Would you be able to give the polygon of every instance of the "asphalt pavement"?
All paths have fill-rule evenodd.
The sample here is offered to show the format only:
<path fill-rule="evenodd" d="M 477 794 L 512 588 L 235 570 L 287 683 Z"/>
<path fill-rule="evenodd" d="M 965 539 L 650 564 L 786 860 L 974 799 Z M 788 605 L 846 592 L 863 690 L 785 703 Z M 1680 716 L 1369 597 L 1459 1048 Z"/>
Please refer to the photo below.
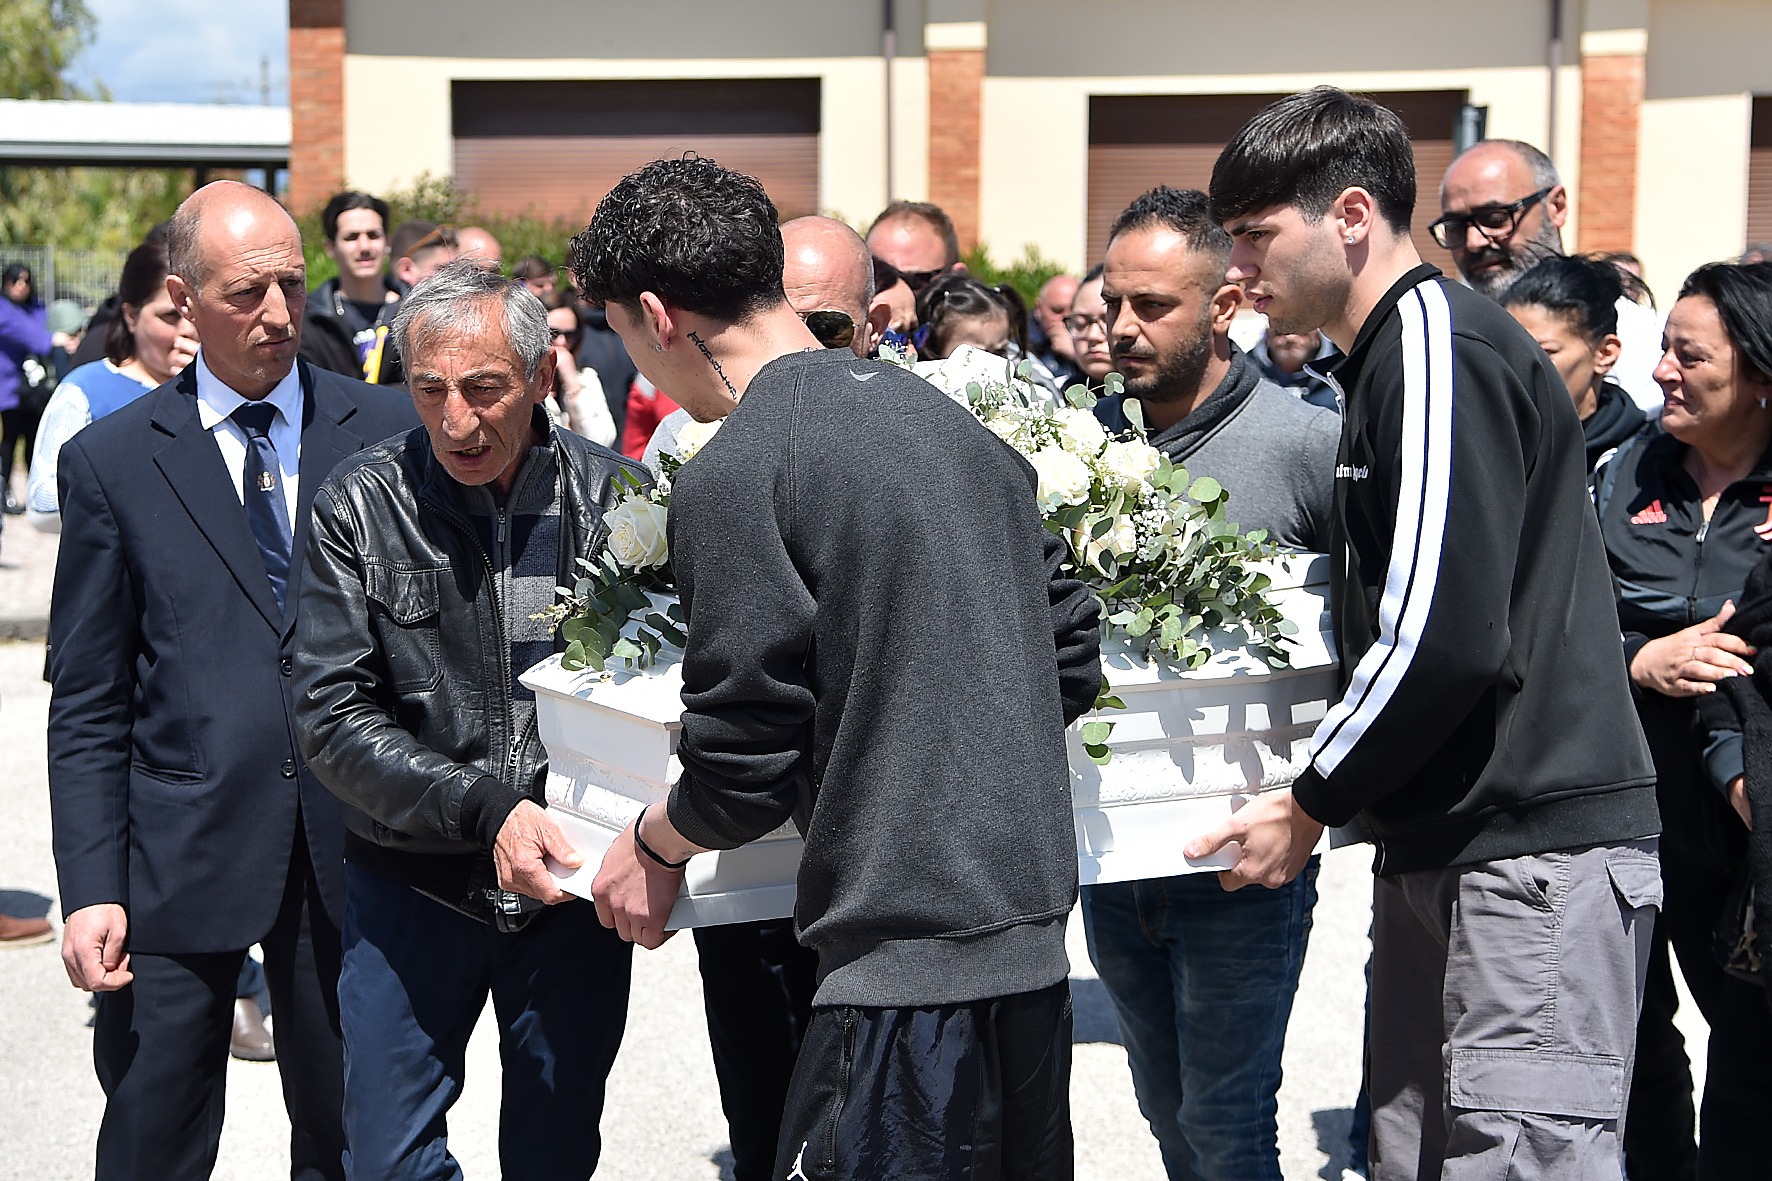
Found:
<path fill-rule="evenodd" d="M 611 1078 L 603 1117 L 604 1155 L 597 1176 L 615 1181 L 697 1181 L 730 1176 L 725 1130 L 709 1055 L 693 941 L 677 937 L 655 952 L 636 952 L 629 1028 Z M 1279 1115 L 1282 1167 L 1287 1179 L 1339 1178 L 1350 1111 L 1358 1085 L 1370 890 L 1367 856 L 1358 848 L 1326 855 L 1309 949 L 1288 1033 Z M 92 1176 L 93 1145 L 104 1101 L 92 1071 L 87 998 L 68 985 L 54 944 L 0 952 L 0 1181 L 74 1181 Z M 0 642 L 0 712 L 0 912 L 58 917 L 45 773 L 46 686 L 40 676 L 56 539 L 10 516 L 0 539 Z M 1073 918 L 1070 937 L 1077 1031 L 1072 1092 L 1078 1181 L 1124 1181 L 1163 1176 L 1155 1145 L 1137 1109 L 1114 1015 L 1084 951 L 1080 919 Z M 227 1109 L 215 1178 L 225 1181 L 270 1181 L 288 1175 L 288 1130 L 274 1065 L 238 1062 L 230 1065 Z M 451 1144 L 469 1178 L 497 1177 L 498 1043 L 487 1012 L 470 1048 L 467 1085 L 450 1121 Z M 1688 1044 L 1702 1056 L 1703 1024 L 1686 1021 Z"/>

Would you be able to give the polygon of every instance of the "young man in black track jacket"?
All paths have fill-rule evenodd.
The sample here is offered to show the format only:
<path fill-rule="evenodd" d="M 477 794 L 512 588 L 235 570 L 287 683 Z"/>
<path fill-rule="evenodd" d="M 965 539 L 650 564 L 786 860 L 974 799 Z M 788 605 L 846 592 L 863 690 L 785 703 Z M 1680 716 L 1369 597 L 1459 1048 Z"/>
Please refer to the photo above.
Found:
<path fill-rule="evenodd" d="M 1243 850 L 1225 885 L 1278 884 L 1300 869 L 1324 827 L 1359 818 L 1377 845 L 1371 1038 L 1373 1179 L 1508 1175 L 1615 1180 L 1621 1173 L 1619 1133 L 1651 930 L 1660 895 L 1652 767 L 1630 702 L 1605 559 L 1587 498 L 1581 426 L 1554 368 L 1509 315 L 1421 263 L 1407 232 L 1415 198 L 1412 155 L 1401 120 L 1377 104 L 1325 87 L 1276 102 L 1247 125 L 1215 165 L 1212 211 L 1236 240 L 1228 274 L 1281 333 L 1322 329 L 1347 356 L 1334 372 L 1346 406 L 1337 470 L 1333 605 L 1346 689 L 1312 738 L 1312 764 L 1288 792 L 1262 796 L 1188 851 L 1198 857 L 1236 839 Z"/>

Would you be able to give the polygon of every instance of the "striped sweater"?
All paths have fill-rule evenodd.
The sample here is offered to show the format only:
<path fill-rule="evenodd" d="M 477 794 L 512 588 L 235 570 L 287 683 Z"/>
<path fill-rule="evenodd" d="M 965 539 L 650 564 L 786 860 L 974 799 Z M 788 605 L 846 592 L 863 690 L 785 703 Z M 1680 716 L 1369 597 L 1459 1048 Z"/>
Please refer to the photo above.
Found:
<path fill-rule="evenodd" d="M 1346 409 L 1337 461 L 1333 603 L 1346 689 L 1312 738 L 1312 763 L 1293 788 L 1305 812 L 1331 826 L 1359 819 L 1378 845 L 1377 872 L 1405 872 L 1653 835 L 1659 831 L 1652 767 L 1630 699 L 1608 569 L 1588 498 L 1581 425 L 1558 375 L 1533 340 L 1498 306 L 1423 265 L 1403 276 L 1372 311 L 1335 375 Z"/>

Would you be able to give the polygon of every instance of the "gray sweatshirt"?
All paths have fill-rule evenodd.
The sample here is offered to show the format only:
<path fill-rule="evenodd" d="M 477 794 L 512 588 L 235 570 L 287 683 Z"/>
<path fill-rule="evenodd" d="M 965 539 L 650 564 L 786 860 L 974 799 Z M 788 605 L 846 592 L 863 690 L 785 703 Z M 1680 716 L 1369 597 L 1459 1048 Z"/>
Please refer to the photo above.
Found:
<path fill-rule="evenodd" d="M 1084 585 L 1059 573 L 1065 546 L 1039 522 L 1031 467 L 954 402 L 908 371 L 832 350 L 784 356 L 764 367 L 720 431 L 678 475 L 669 512 L 672 561 L 688 618 L 680 779 L 668 801 L 670 820 L 692 842 L 727 849 L 762 836 L 792 817 L 804 835 L 796 918 L 801 937 L 820 957 L 818 1004 L 904 1007 L 959 1003 L 1048 987 L 1068 974 L 1063 925 L 1077 893 L 1075 842 L 1064 727 L 1090 706 L 1100 681 L 1096 601 Z"/>

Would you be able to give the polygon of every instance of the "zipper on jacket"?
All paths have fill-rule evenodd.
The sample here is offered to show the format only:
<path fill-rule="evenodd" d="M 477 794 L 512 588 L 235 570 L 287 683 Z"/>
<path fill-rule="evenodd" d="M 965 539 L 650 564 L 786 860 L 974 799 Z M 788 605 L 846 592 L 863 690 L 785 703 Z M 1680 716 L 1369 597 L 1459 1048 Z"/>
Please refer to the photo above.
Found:
<path fill-rule="evenodd" d="M 474 529 L 451 509 L 421 494 L 420 501 L 427 504 L 469 540 L 480 555 L 491 586 L 495 587 L 495 601 L 492 612 L 495 635 L 499 656 L 501 694 L 506 704 L 504 712 L 504 741 L 506 752 L 507 787 L 514 787 L 516 747 L 515 714 L 510 693 L 511 676 L 509 646 L 503 627 L 502 602 L 498 600 L 499 574 Z M 502 544 L 504 528 L 504 510 L 500 508 L 498 535 Z"/>
<path fill-rule="evenodd" d="M 1710 522 L 1709 518 L 1703 520 L 1695 535 L 1696 550 L 1693 569 L 1692 594 L 1687 601 L 1687 625 L 1700 622 L 1697 616 L 1697 607 L 1699 600 L 1696 592 L 1701 584 L 1705 550 L 1705 543 Z"/>

